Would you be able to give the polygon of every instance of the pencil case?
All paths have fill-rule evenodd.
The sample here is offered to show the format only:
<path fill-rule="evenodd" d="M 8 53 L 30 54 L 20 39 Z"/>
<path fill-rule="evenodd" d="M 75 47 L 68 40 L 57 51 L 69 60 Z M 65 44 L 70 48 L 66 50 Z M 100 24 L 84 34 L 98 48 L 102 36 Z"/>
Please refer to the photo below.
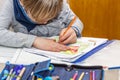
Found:
<path fill-rule="evenodd" d="M 33 80 L 37 80 L 35 79 L 40 78 L 42 80 L 52 80 L 50 79 L 45 79 L 50 76 L 51 77 L 59 76 L 57 77 L 59 77 L 59 80 L 72 80 L 72 79 L 76 73 L 76 75 L 77 75 L 75 80 L 80 80 L 81 74 L 84 73 L 83 78 L 82 76 L 82 80 L 102 80 L 103 73 L 103 69 L 102 66 L 87 66 L 73 65 L 59 64 L 55 64 L 51 63 L 48 61 L 49 62 L 45 64 L 47 65 L 41 68 L 39 67 L 41 66 L 37 66 L 35 70 L 34 71 L 34 76 L 38 77 Z M 57 80 L 58 80 L 58 79 L 54 79 Z"/>
<path fill-rule="evenodd" d="M 80 78 L 82 73 L 84 73 L 83 78 L 82 76 L 82 80 L 90 80 L 91 77 L 91 80 L 102 80 L 103 74 L 102 66 L 88 66 L 72 65 L 60 64 L 56 64 L 50 63 L 50 60 L 48 60 L 43 62 L 38 62 L 34 64 L 26 65 L 22 65 L 26 68 L 23 74 L 20 78 L 20 80 L 37 80 L 39 78 L 42 80 L 49 80 L 51 79 L 46 79 L 47 77 L 51 77 L 58 76 L 59 78 L 59 80 L 69 80 L 74 77 L 75 73 L 76 75 L 76 80 L 80 80 L 78 79 Z M 6 80 L 8 76 L 11 76 L 11 74 L 9 74 L 11 70 L 12 68 L 13 70 L 16 66 L 20 66 L 20 64 L 6 64 L 6 65 L 2 72 L 0 76 L 0 80 Z M 12 75 L 13 79 L 10 80 L 13 80 L 18 77 L 20 76 Z M 5 72 L 6 69 L 9 72 Z"/>
<path fill-rule="evenodd" d="M 8 62 L 2 71 L 0 75 L 0 80 L 7 80 L 8 76 L 10 77 L 9 80 L 15 80 L 18 78 L 16 77 L 20 77 L 20 80 L 32 80 L 33 74 L 34 76 L 34 71 L 37 72 L 36 70 L 40 69 L 41 70 L 47 66 L 47 63 L 50 63 L 49 59 L 48 61 L 40 62 L 38 62 L 34 64 L 27 65 L 15 64 L 11 64 L 9 63 L 8 65 Z M 23 76 L 21 76 L 16 75 L 15 69 L 16 70 L 17 69 L 15 68 L 19 66 L 23 66 L 25 69 L 25 70 L 22 75 Z M 9 72 L 13 69 L 12 73 Z M 17 68 L 18 69 L 20 68 Z M 10 79 L 10 78 L 11 78 L 12 79 Z M 14 72 L 15 72 L 15 73 L 14 73 Z"/>

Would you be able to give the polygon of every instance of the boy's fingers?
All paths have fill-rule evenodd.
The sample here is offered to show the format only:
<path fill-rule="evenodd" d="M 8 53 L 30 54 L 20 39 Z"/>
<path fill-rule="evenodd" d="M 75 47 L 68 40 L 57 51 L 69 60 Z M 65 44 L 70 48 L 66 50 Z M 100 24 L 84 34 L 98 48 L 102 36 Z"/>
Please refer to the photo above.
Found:
<path fill-rule="evenodd" d="M 76 37 L 73 36 L 75 35 L 72 35 L 70 36 L 63 41 L 59 43 L 63 44 L 68 44 L 76 42 Z"/>
<path fill-rule="evenodd" d="M 56 47 L 56 51 L 55 49 L 56 52 L 69 50 L 71 48 L 65 45 L 59 44 L 59 47 Z"/>
<path fill-rule="evenodd" d="M 70 36 L 70 34 L 66 33 L 66 34 L 59 38 L 59 42 L 63 42 L 67 40 Z"/>
<path fill-rule="evenodd" d="M 70 39 L 69 38 L 61 42 L 61 44 L 69 44 Z"/>
<path fill-rule="evenodd" d="M 59 36 L 59 41 L 65 40 L 64 39 L 66 34 L 64 34 L 64 33 L 66 29 L 66 28 L 62 30 Z"/>

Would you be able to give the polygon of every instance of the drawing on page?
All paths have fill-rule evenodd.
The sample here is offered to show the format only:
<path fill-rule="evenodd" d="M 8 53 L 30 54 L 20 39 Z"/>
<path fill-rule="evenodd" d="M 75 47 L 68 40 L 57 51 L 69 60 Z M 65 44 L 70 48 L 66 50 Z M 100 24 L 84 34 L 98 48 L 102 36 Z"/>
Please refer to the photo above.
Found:
<path fill-rule="evenodd" d="M 77 41 L 76 43 L 68 45 L 68 47 L 69 45 L 71 49 L 66 51 L 61 51 L 60 53 L 69 55 L 73 55 L 83 52 L 85 52 L 83 51 L 90 47 L 93 46 L 93 42 L 91 42 L 87 41 L 89 42 L 84 41 L 86 42 L 81 41 Z"/>

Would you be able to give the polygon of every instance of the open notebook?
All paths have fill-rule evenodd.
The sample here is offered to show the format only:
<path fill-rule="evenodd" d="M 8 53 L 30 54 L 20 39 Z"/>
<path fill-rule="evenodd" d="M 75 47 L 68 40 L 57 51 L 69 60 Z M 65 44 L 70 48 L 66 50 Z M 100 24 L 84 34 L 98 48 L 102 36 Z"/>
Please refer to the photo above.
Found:
<path fill-rule="evenodd" d="M 86 53 L 97 47 L 105 43 L 106 43 L 107 39 L 103 38 L 98 38 L 84 37 L 80 37 L 82 38 L 78 38 L 76 43 L 67 45 L 71 47 L 71 50 L 58 52 L 45 51 L 33 48 L 24 48 L 25 51 L 35 54 L 44 56 L 49 57 L 49 58 L 58 60 L 62 61 L 73 62 L 84 55 L 84 54 L 88 54 Z"/>

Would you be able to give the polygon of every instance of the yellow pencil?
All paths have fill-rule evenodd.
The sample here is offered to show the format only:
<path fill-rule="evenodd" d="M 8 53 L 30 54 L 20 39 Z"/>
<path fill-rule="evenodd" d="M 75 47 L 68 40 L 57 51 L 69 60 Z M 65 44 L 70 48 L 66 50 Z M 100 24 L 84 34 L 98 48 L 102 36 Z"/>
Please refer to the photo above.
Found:
<path fill-rule="evenodd" d="M 23 75 L 26 69 L 27 68 L 23 67 L 18 76 L 16 80 L 21 80 L 21 78 Z"/>
<path fill-rule="evenodd" d="M 83 72 L 82 72 L 78 80 L 82 80 L 85 73 Z"/>
<path fill-rule="evenodd" d="M 64 36 L 69 29 L 71 28 L 77 17 L 75 16 L 68 26 L 66 30 L 65 31 L 62 36 Z"/>

